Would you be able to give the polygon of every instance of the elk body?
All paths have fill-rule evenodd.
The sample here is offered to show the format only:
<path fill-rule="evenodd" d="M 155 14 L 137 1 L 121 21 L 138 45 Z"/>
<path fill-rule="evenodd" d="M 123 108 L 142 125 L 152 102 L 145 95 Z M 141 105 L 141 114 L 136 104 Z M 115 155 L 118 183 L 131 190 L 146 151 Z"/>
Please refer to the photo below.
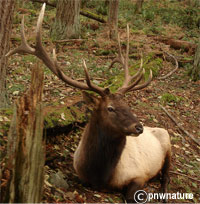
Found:
<path fill-rule="evenodd" d="M 86 83 L 79 82 L 65 75 L 58 65 L 56 58 L 55 51 L 53 51 L 53 60 L 47 53 L 42 45 L 41 36 L 41 31 L 45 8 L 44 4 L 39 15 L 36 32 L 36 43 L 35 47 L 30 47 L 27 43 L 24 32 L 24 18 L 22 21 L 22 31 L 21 29 L 22 42 L 21 46 L 8 53 L 7 57 L 16 53 L 28 53 L 36 56 L 41 59 L 46 66 L 59 78 L 67 84 L 83 90 L 89 90 L 97 93 L 99 97 L 84 92 L 84 97 L 87 103 L 91 104 L 94 108 L 90 121 L 86 127 L 74 156 L 74 167 L 79 177 L 82 181 L 91 185 L 96 189 L 117 189 L 122 190 L 125 194 L 127 201 L 134 201 L 133 198 L 135 192 L 143 187 L 144 184 L 161 172 L 162 177 L 161 182 L 161 186 L 162 192 L 166 192 L 168 181 L 168 173 L 170 164 L 171 150 L 170 138 L 167 131 L 161 128 L 154 128 L 143 126 L 132 112 L 130 108 L 123 100 L 125 93 L 132 91 L 139 90 L 145 87 L 151 82 L 152 74 L 150 70 L 150 77 L 145 83 L 141 84 L 140 82 L 144 75 L 144 70 L 142 67 L 142 62 L 139 70 L 134 76 L 130 76 L 128 66 L 129 42 L 129 31 L 127 26 L 127 46 L 125 58 L 123 57 L 119 39 L 118 37 L 119 49 L 119 55 L 110 66 L 117 62 L 123 65 L 125 73 L 125 80 L 121 88 L 115 93 L 110 93 L 108 88 L 99 87 L 91 82 L 85 62 L 84 67 L 86 78 Z"/>
<path fill-rule="evenodd" d="M 163 192 L 166 191 L 167 180 L 170 161 L 170 139 L 167 131 L 160 128 L 143 127 L 132 113 L 129 107 L 124 103 L 121 95 L 114 94 L 110 94 L 99 99 L 92 99 L 92 102 L 95 102 L 96 107 L 93 112 L 89 123 L 86 127 L 74 156 L 74 167 L 78 175 L 83 182 L 88 183 L 96 189 L 103 189 L 108 188 L 113 189 L 126 190 L 125 194 L 128 201 L 133 199 L 134 192 L 142 188 L 146 182 L 157 175 L 161 170 L 163 179 L 162 184 Z"/>

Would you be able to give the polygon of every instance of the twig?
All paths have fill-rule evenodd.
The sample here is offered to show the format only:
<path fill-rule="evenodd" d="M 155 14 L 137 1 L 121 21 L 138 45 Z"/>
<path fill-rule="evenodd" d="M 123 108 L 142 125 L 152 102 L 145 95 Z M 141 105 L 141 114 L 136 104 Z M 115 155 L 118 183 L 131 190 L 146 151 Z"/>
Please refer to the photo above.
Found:
<path fill-rule="evenodd" d="M 178 172 L 170 171 L 170 173 L 182 176 L 186 177 L 192 180 L 196 181 L 200 183 L 200 180 L 197 179 L 192 177 Z"/>
<path fill-rule="evenodd" d="M 113 55 L 112 56 L 108 55 L 104 56 L 106 55 L 98 55 L 99 58 L 104 59 L 113 59 L 117 56 Z"/>
<path fill-rule="evenodd" d="M 85 40 L 83 39 L 67 39 L 63 40 L 56 40 L 53 42 L 59 43 L 72 42 L 80 42 Z"/>
<path fill-rule="evenodd" d="M 179 65 L 177 59 L 175 58 L 176 57 L 166 52 L 163 53 L 165 53 L 174 59 L 176 65 L 175 69 L 172 70 L 172 71 L 165 75 L 158 78 L 159 79 L 165 79 L 170 76 L 175 72 L 176 72 L 177 68 L 178 70 Z"/>
<path fill-rule="evenodd" d="M 104 78 L 100 78 L 96 77 L 98 78 L 92 78 L 92 80 L 102 81 L 106 80 Z M 85 81 L 87 79 L 83 78 L 79 78 L 75 80 L 79 81 Z"/>
<path fill-rule="evenodd" d="M 200 142 L 192 135 L 182 127 L 170 113 L 161 105 L 160 106 L 161 108 L 168 116 L 178 127 L 181 131 L 191 138 L 194 142 L 200 146 Z"/>

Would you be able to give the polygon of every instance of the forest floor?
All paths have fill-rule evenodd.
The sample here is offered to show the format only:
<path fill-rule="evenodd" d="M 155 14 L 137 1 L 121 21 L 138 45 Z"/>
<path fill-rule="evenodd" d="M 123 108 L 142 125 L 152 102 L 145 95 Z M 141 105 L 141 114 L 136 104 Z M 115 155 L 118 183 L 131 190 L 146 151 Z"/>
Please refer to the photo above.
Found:
<path fill-rule="evenodd" d="M 197 140 L 199 141 L 200 137 L 200 81 L 194 82 L 189 79 L 187 65 L 183 64 L 179 64 L 178 70 L 172 75 L 163 80 L 158 78 L 173 70 L 175 66 L 174 62 L 167 60 L 167 52 L 178 58 L 180 56 L 189 59 L 193 57 L 194 53 L 188 53 L 182 50 L 175 50 L 168 45 L 156 40 L 154 35 L 148 35 L 140 30 L 131 30 L 130 37 L 130 53 L 135 56 L 129 60 L 130 69 L 138 69 L 140 62 L 140 53 L 143 53 L 145 68 L 156 66 L 152 83 L 146 88 L 142 90 L 127 94 L 125 99 L 139 119 L 145 126 L 156 127 L 161 127 L 167 129 L 171 137 L 172 147 L 172 163 L 170 171 L 170 183 L 168 187 L 168 193 L 193 193 L 194 199 L 169 200 L 169 202 L 175 203 L 192 202 L 200 202 L 200 147 L 173 122 L 160 106 L 163 106 L 172 115 L 179 124 Z M 81 136 L 85 123 L 79 125 L 74 123 L 73 127 L 68 129 L 64 134 L 55 134 L 46 135 L 47 142 L 46 147 L 45 180 L 44 193 L 42 202 L 57 203 L 61 202 L 70 203 L 120 203 L 124 202 L 122 195 L 117 192 L 98 192 L 89 187 L 82 185 L 73 168 L 73 155 Z M 49 53 L 52 53 L 52 48 L 56 47 L 58 61 L 68 75 L 76 79 L 84 78 L 82 60 L 85 59 L 93 80 L 96 84 L 100 84 L 104 81 L 112 80 L 109 85 L 115 89 L 119 84 L 115 76 L 124 71 L 118 66 L 110 70 L 108 68 L 118 49 L 116 41 L 109 41 L 107 30 L 101 25 L 92 21 L 81 25 L 93 28 L 92 32 L 86 32 L 87 39 L 64 42 L 50 42 L 48 38 L 48 32 L 49 26 L 46 21 L 43 26 L 43 39 L 44 45 Z M 23 56 L 16 55 L 10 59 L 9 72 L 9 95 L 11 103 L 21 95 L 30 82 L 31 68 L 34 68 L 35 58 L 29 55 Z M 47 106 L 60 105 L 66 105 L 73 100 L 82 100 L 80 92 L 64 84 L 50 73 L 45 67 L 44 98 L 44 102 Z M 149 183 L 144 190 L 147 192 L 159 192 L 160 185 L 158 179 Z M 177 38 L 184 35 L 180 28 L 170 26 L 168 36 Z M 32 23 L 26 31 L 28 38 L 32 40 L 34 27 Z M 13 47 L 18 45 L 18 30 L 14 31 L 12 41 Z M 126 44 L 126 29 L 118 29 L 122 40 Z M 57 183 L 55 178 L 63 184 L 63 185 Z"/>

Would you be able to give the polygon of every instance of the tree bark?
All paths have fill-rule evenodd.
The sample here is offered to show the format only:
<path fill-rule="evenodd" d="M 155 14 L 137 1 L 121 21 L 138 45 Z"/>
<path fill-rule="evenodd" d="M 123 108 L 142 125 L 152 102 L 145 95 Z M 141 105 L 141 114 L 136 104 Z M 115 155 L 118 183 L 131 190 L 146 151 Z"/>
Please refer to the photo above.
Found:
<path fill-rule="evenodd" d="M 43 111 L 42 103 L 43 81 L 43 70 L 37 65 L 32 72 L 32 77 L 30 90 L 16 102 L 13 117 L 10 128 L 8 136 L 8 149 L 7 156 L 8 160 L 6 165 L 10 173 L 10 177 L 6 194 L 4 202 L 15 203 L 37 203 L 41 202 L 43 185 L 44 169 L 44 163 L 45 159 L 44 155 L 43 138 L 43 116 L 42 109 Z"/>
<path fill-rule="evenodd" d="M 109 8 L 108 23 L 110 33 L 109 36 L 110 34 L 110 39 L 115 39 L 117 38 L 118 28 L 118 14 L 119 4 L 119 0 L 110 0 L 109 4 Z"/>
<path fill-rule="evenodd" d="M 141 13 L 142 9 L 142 7 L 144 0 L 137 0 L 135 10 L 136 15 L 137 13 Z"/>
<path fill-rule="evenodd" d="M 55 40 L 59 40 L 73 38 L 78 38 L 80 34 L 80 27 L 79 18 L 80 10 L 81 0 L 59 0 L 57 3 L 57 9 L 55 21 L 52 26 L 51 35 L 51 37 Z"/>
<path fill-rule="evenodd" d="M 192 70 L 191 68 L 190 74 L 192 78 L 193 82 L 194 81 L 200 80 L 200 39 L 199 37 L 199 42 L 196 49 L 194 60 L 194 64 Z"/>
<path fill-rule="evenodd" d="M 15 5 L 15 0 L 3 0 L 1 1 L 0 2 L 0 108 L 6 107 L 7 105 L 7 101 L 6 85 L 7 67 L 7 59 L 5 56 L 6 54 L 9 50 L 9 43 L 12 25 L 12 21 Z"/>

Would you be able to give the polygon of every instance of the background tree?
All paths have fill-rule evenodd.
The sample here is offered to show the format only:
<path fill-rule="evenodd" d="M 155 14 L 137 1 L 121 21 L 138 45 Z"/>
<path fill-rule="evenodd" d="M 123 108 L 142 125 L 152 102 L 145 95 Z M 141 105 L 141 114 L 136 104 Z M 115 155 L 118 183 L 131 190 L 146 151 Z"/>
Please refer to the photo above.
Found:
<path fill-rule="evenodd" d="M 108 20 L 108 24 L 110 32 L 110 37 L 111 39 L 115 39 L 117 37 L 118 27 L 118 14 L 119 4 L 119 0 L 110 0 L 109 3 L 109 7 Z"/>
<path fill-rule="evenodd" d="M 58 0 L 56 9 L 57 8 L 55 21 L 52 26 L 51 35 L 52 38 L 55 39 L 60 39 L 77 38 L 79 37 L 80 31 L 79 15 L 80 11 L 81 0 Z"/>
<path fill-rule="evenodd" d="M 190 74 L 192 78 L 193 82 L 194 81 L 200 80 L 200 37 L 199 39 L 198 46 L 197 46 L 194 59 L 194 64 L 190 72 Z"/>
<path fill-rule="evenodd" d="M 142 7 L 144 0 L 137 0 L 136 4 L 135 7 L 136 5 L 135 9 L 135 13 L 140 13 L 142 11 Z"/>
<path fill-rule="evenodd" d="M 15 0 L 2 0 L 4 1 L 0 1 L 0 33 L 1 31 L 0 36 L 0 107 L 6 107 L 7 103 L 6 90 L 6 84 L 7 66 L 7 59 L 5 56 L 9 49 L 9 43 L 12 25 L 12 21 L 15 5 Z"/>

